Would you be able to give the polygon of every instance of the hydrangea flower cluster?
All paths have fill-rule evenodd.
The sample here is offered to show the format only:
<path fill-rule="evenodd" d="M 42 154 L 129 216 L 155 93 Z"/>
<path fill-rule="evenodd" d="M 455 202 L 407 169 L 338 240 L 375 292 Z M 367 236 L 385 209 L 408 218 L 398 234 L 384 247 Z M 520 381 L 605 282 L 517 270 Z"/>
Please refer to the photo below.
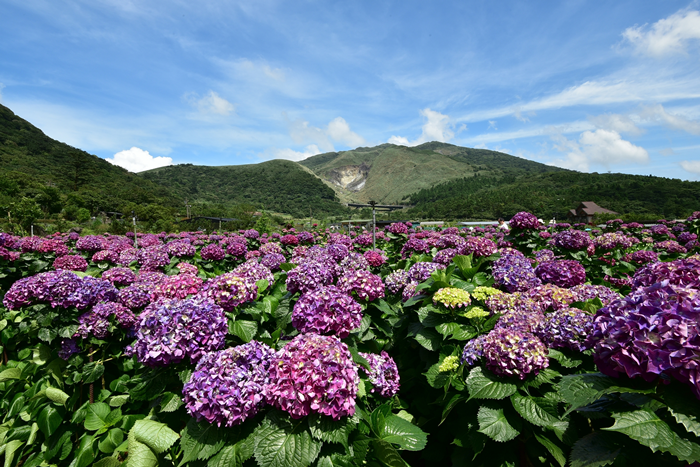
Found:
<path fill-rule="evenodd" d="M 177 269 L 179 270 L 179 274 L 193 275 L 197 275 L 199 271 L 198 267 L 195 265 L 189 263 L 183 262 L 176 264 Z"/>
<path fill-rule="evenodd" d="M 587 338 L 593 330 L 593 316 L 581 310 L 573 308 L 563 308 L 545 315 L 543 320 L 535 326 L 534 332 L 549 348 L 566 348 L 578 351 L 583 351 L 587 350 L 585 343 Z"/>
<path fill-rule="evenodd" d="M 166 266 L 170 264 L 170 259 L 166 250 L 161 245 L 153 245 L 155 246 L 146 247 L 138 250 L 138 260 L 142 270 L 149 270 L 153 271 Z"/>
<path fill-rule="evenodd" d="M 254 280 L 248 277 L 243 277 L 235 273 L 229 272 L 208 280 L 198 292 L 198 296 L 208 298 L 212 300 L 225 311 L 232 311 L 238 306 L 244 303 L 254 301 L 257 297 L 258 290 Z"/>
<path fill-rule="evenodd" d="M 197 362 L 204 353 L 222 348 L 228 331 L 228 321 L 223 309 L 207 298 L 196 297 L 185 300 L 163 300 L 149 305 L 139 317 L 139 327 L 136 340 L 129 350 L 142 363 L 147 366 L 158 367 L 180 362 L 189 357 L 192 362 Z"/>
<path fill-rule="evenodd" d="M 275 355 L 269 367 L 270 381 L 268 388 L 268 397 L 271 404 L 289 413 L 292 418 L 298 419 L 313 413 L 323 414 L 337 420 L 344 416 L 352 416 L 355 412 L 355 398 L 357 394 L 359 379 L 356 366 L 347 346 L 336 337 L 313 334 L 299 334 Z"/>
<path fill-rule="evenodd" d="M 362 254 L 355 252 L 349 252 L 347 256 L 341 260 L 340 265 L 343 270 L 368 270 L 370 267 L 369 263 L 366 258 Z"/>
<path fill-rule="evenodd" d="M 167 276 L 153 289 L 151 296 L 152 301 L 156 301 L 160 299 L 172 299 L 174 298 L 183 299 L 190 295 L 196 294 L 202 285 L 203 279 L 191 274 L 177 274 L 179 275 Z"/>
<path fill-rule="evenodd" d="M 455 248 L 466 243 L 466 240 L 457 234 L 452 234 L 443 232 L 443 233 L 437 240 L 435 245 L 438 249 Z"/>
<path fill-rule="evenodd" d="M 418 262 L 413 265 L 409 268 L 408 273 L 409 281 L 417 284 L 423 282 L 431 277 L 431 273 L 439 269 L 445 269 L 445 266 L 441 264 L 432 262 Z"/>
<path fill-rule="evenodd" d="M 341 338 L 347 337 L 351 331 L 359 327 L 362 320 L 362 307 L 350 296 L 338 287 L 331 285 L 304 293 L 295 304 L 292 315 L 292 325 L 301 332 L 313 332 L 319 334 L 335 334 Z"/>
<path fill-rule="evenodd" d="M 519 212 L 514 215 L 509 222 L 510 227 L 514 229 L 537 229 L 540 225 L 538 218 L 534 215 L 528 212 L 522 211 L 524 212 Z"/>
<path fill-rule="evenodd" d="M 698 290 L 670 284 L 666 281 L 638 289 L 623 299 L 614 302 L 598 311 L 594 320 L 595 327 L 587 345 L 594 350 L 594 361 L 602 372 L 611 376 L 625 374 L 630 378 L 641 377 L 647 381 L 653 381 L 663 373 L 691 386 L 696 396 L 700 400 L 700 381 L 697 363 L 700 359 L 700 327 L 698 323 L 698 311 L 700 307 L 700 294 Z"/>
<path fill-rule="evenodd" d="M 640 265 L 658 261 L 658 253 L 650 250 L 641 250 L 630 253 L 628 253 L 623 257 L 624 261 Z"/>
<path fill-rule="evenodd" d="M 94 306 L 91 311 L 82 315 L 79 319 L 79 326 L 74 336 L 75 337 L 79 336 L 83 338 L 93 336 L 99 339 L 103 339 L 110 334 L 111 322 L 110 318 L 114 317 L 115 324 L 127 329 L 133 328 L 137 321 L 137 319 L 129 309 L 118 303 L 112 302 L 104 302 Z"/>
<path fill-rule="evenodd" d="M 360 355 L 367 360 L 370 366 L 369 372 L 365 367 L 360 367 L 367 375 L 373 387 L 370 391 L 372 393 L 378 392 L 380 396 L 387 398 L 392 397 L 397 394 L 400 388 L 400 378 L 397 366 L 393 358 L 383 350 L 380 355 L 360 352 Z"/>
<path fill-rule="evenodd" d="M 61 269 L 63 270 L 78 271 L 83 272 L 87 270 L 88 264 L 86 260 L 82 256 L 76 255 L 66 255 L 64 256 L 60 256 L 55 259 L 53 263 L 53 267 L 57 270 Z"/>
<path fill-rule="evenodd" d="M 414 237 L 410 237 L 403 246 L 401 250 L 401 257 L 406 258 L 411 256 L 416 253 L 427 253 L 430 249 L 429 245 L 423 240 Z"/>
<path fill-rule="evenodd" d="M 533 288 L 523 294 L 538 304 L 541 310 L 545 312 L 549 309 L 558 310 L 568 307 L 572 303 L 578 300 L 578 296 L 570 290 L 553 284 L 546 284 Z"/>
<path fill-rule="evenodd" d="M 119 252 L 112 250 L 101 250 L 97 252 L 92 256 L 92 261 L 97 263 L 98 262 L 102 262 L 117 263 L 119 259 Z"/>
<path fill-rule="evenodd" d="M 433 296 L 433 302 L 436 306 L 439 304 L 452 309 L 456 309 L 469 306 L 471 303 L 470 293 L 462 289 L 451 287 L 445 287 L 447 288 L 442 288 L 435 292 Z"/>
<path fill-rule="evenodd" d="M 384 282 L 385 282 L 386 290 L 393 294 L 399 293 L 407 284 L 409 280 L 408 272 L 405 270 L 397 269 L 385 277 Z"/>
<path fill-rule="evenodd" d="M 221 260 L 225 258 L 226 253 L 222 247 L 215 243 L 213 243 L 203 247 L 200 251 L 201 258 L 204 260 L 212 261 L 217 261 Z"/>
<path fill-rule="evenodd" d="M 188 413 L 198 421 L 206 420 L 210 424 L 229 427 L 240 424 L 247 419 L 253 417 L 267 402 L 267 388 L 270 382 L 268 370 L 276 351 L 258 341 L 252 341 L 243 345 L 205 354 L 200 359 L 189 381 L 183 387 L 183 400 Z"/>
<path fill-rule="evenodd" d="M 371 267 L 379 267 L 384 264 L 387 260 L 387 255 L 381 250 L 378 249 L 374 250 L 368 250 L 363 254 L 364 258 Z"/>
<path fill-rule="evenodd" d="M 233 242 L 228 244 L 226 250 L 227 254 L 237 258 L 245 257 L 247 252 L 247 246 L 245 243 Z"/>
<path fill-rule="evenodd" d="M 327 245 L 326 249 L 325 249 L 327 253 L 334 261 L 338 263 L 348 256 L 349 250 L 347 246 L 339 243 L 334 243 L 336 244 L 331 244 Z"/>
<path fill-rule="evenodd" d="M 664 251 L 670 253 L 686 253 L 687 249 L 674 240 L 666 240 L 658 242 L 653 245 L 654 250 L 659 251 Z"/>
<path fill-rule="evenodd" d="M 471 254 L 475 257 L 486 257 L 494 254 L 497 250 L 497 245 L 490 239 L 483 237 L 468 237 L 463 244 L 459 245 L 457 249 L 459 255 L 467 255 Z"/>
<path fill-rule="evenodd" d="M 408 227 L 403 223 L 394 223 L 388 226 L 387 230 L 391 233 L 397 235 L 403 234 L 407 234 L 408 232 Z"/>
<path fill-rule="evenodd" d="M 587 250 L 589 246 L 593 245 L 590 235 L 587 232 L 578 230 L 566 230 L 557 233 L 552 237 L 554 245 L 559 248 L 566 250 L 580 251 L 581 250 Z"/>
<path fill-rule="evenodd" d="M 145 307 L 151 302 L 151 295 L 147 288 L 140 285 L 131 285 L 119 290 L 118 297 L 119 302 L 125 306 L 133 310 Z"/>
<path fill-rule="evenodd" d="M 540 280 L 545 283 L 552 284 L 562 287 L 571 287 L 585 283 L 586 275 L 585 269 L 578 261 L 572 260 L 553 260 L 551 261 L 545 261 L 539 264 L 535 270 L 535 273 Z"/>
<path fill-rule="evenodd" d="M 269 242 L 262 245 L 259 249 L 262 255 L 273 254 L 284 254 L 284 251 L 280 244 L 275 242 Z"/>
<path fill-rule="evenodd" d="M 385 288 L 380 276 L 363 269 L 347 271 L 343 276 L 338 279 L 337 286 L 346 293 L 355 292 L 360 299 L 372 301 L 385 296 Z"/>
<path fill-rule="evenodd" d="M 541 281 L 536 275 L 529 260 L 523 254 L 516 250 L 510 249 L 503 249 L 501 252 L 501 257 L 494 262 L 492 268 L 493 276 L 497 284 L 503 287 L 509 292 L 522 291 L 541 285 Z"/>
<path fill-rule="evenodd" d="M 609 232 L 594 238 L 593 242 L 596 248 L 599 248 L 605 250 L 611 250 L 619 248 L 624 249 L 629 248 L 632 244 L 632 240 L 628 237 L 623 234 L 616 232 Z"/>
<path fill-rule="evenodd" d="M 543 250 L 538 250 L 534 252 L 536 262 L 539 263 L 546 261 L 550 261 L 556 259 L 555 255 L 553 251 L 548 249 L 541 249 Z"/>
<path fill-rule="evenodd" d="M 82 251 L 97 251 L 102 250 L 106 246 L 103 237 L 91 235 L 78 238 L 78 239 L 75 245 L 75 249 Z"/>
<path fill-rule="evenodd" d="M 650 286 L 663 281 L 669 281 L 670 284 L 695 288 L 700 288 L 700 260 L 696 256 L 684 259 L 680 259 L 669 262 L 661 262 L 651 263 L 637 270 L 632 279 L 632 287 L 634 288 Z"/>
<path fill-rule="evenodd" d="M 168 243 L 167 242 L 166 246 L 168 254 L 177 257 L 193 257 L 196 253 L 196 249 L 193 245 L 188 242 L 182 241 L 172 241 Z"/>
<path fill-rule="evenodd" d="M 622 298 L 622 296 L 617 292 L 603 285 L 599 285 L 581 284 L 570 289 L 571 292 L 575 294 L 576 298 L 576 301 L 585 301 L 596 298 L 600 299 L 604 306 L 615 300 Z"/>
<path fill-rule="evenodd" d="M 447 266 L 451 263 L 453 259 L 458 253 L 457 249 L 451 248 L 447 248 L 437 252 L 433 258 L 433 262 L 441 264 Z"/>
<path fill-rule="evenodd" d="M 271 271 L 275 271 L 280 269 L 281 264 L 285 263 L 286 259 L 283 254 L 275 253 L 270 253 L 261 257 L 260 264 L 266 267 Z"/>
<path fill-rule="evenodd" d="M 270 269 L 254 260 L 249 260 L 235 268 L 232 272 L 242 277 L 246 277 L 251 279 L 255 282 L 262 280 L 266 280 L 270 286 L 274 283 L 274 276 Z"/>
<path fill-rule="evenodd" d="M 496 295 L 501 295 L 504 293 L 496 288 L 482 286 L 478 286 L 471 292 L 471 296 L 475 299 L 481 302 L 485 302 L 486 298 Z"/>
<path fill-rule="evenodd" d="M 371 234 L 369 234 L 365 233 L 356 237 L 354 240 L 354 244 L 355 244 L 361 247 L 366 247 L 371 246 L 373 242 Z"/>
<path fill-rule="evenodd" d="M 303 293 L 316 289 L 322 286 L 329 285 L 333 282 L 333 275 L 325 265 L 321 263 L 313 261 L 309 261 L 301 264 L 288 272 L 286 283 L 288 291 L 292 293 L 300 292 Z"/>
<path fill-rule="evenodd" d="M 505 377 L 517 377 L 522 380 L 531 374 L 536 374 L 541 370 L 549 366 L 548 356 L 548 350 L 539 338 L 530 333 L 504 328 L 497 328 L 487 334 L 470 345 L 474 340 L 469 342 L 465 347 L 462 359 L 468 364 L 473 364 L 479 357 L 483 358 L 487 368 L 498 376 Z"/>
<path fill-rule="evenodd" d="M 288 235 L 285 235 L 280 238 L 280 242 L 282 245 L 289 246 L 295 246 L 299 244 L 299 240 L 296 235 L 290 234 L 286 234 Z"/>

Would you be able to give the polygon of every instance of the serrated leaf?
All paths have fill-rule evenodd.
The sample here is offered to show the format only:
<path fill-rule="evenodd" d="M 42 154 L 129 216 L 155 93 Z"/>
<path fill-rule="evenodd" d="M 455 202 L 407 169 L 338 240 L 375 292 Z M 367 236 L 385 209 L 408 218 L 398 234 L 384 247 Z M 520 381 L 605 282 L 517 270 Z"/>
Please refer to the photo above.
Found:
<path fill-rule="evenodd" d="M 489 372 L 485 371 L 480 367 L 474 367 L 470 372 L 466 380 L 467 389 L 470 395 L 469 399 L 503 399 L 510 396 L 515 393 L 517 389 L 517 385 L 509 382 L 504 382 L 502 378 L 499 378 Z"/>
<path fill-rule="evenodd" d="M 667 405 L 667 408 L 677 422 L 684 426 L 687 431 L 700 437 L 700 407 L 690 389 L 674 382 L 664 388 L 664 401 Z"/>
<path fill-rule="evenodd" d="M 516 393 L 511 396 L 511 402 L 516 411 L 526 420 L 534 425 L 551 429 L 556 433 L 561 441 L 564 433 L 569 425 L 568 421 L 561 420 L 553 416 L 542 407 L 541 408 L 533 398 Z"/>
<path fill-rule="evenodd" d="M 316 463 L 316 467 L 354 467 L 357 465 L 353 462 L 353 458 L 346 456 L 342 456 L 334 454 L 330 456 L 323 456 L 318 459 Z"/>
<path fill-rule="evenodd" d="M 311 435 L 316 439 L 326 442 L 338 443 L 346 447 L 348 446 L 348 439 L 350 435 L 356 428 L 358 421 L 356 417 L 344 417 L 339 420 L 334 420 L 329 417 L 317 414 L 312 414 L 307 419 Z"/>
<path fill-rule="evenodd" d="M 572 449 L 570 456 L 571 467 L 602 467 L 613 463 L 615 459 L 621 450 L 612 444 L 605 433 L 599 432 L 594 432 L 576 441 Z"/>
<path fill-rule="evenodd" d="M 252 455 L 252 450 L 247 446 L 251 444 L 247 438 L 246 440 L 242 440 L 233 445 L 224 446 L 214 457 L 210 458 L 207 464 L 208 467 L 241 467 L 245 461 L 249 459 Z"/>
<path fill-rule="evenodd" d="M 443 323 L 434 328 L 446 339 L 451 338 L 460 341 L 470 340 L 479 334 L 477 330 L 473 326 L 451 322 L 449 323 Z"/>
<path fill-rule="evenodd" d="M 198 423 L 194 419 L 190 419 L 181 433 L 181 439 L 180 444 L 183 451 L 183 457 L 180 463 L 181 466 L 195 459 L 205 460 L 216 454 L 224 446 L 224 433 L 215 426 L 204 422 Z"/>
<path fill-rule="evenodd" d="M 477 418 L 480 426 L 478 431 L 488 436 L 496 442 L 505 442 L 513 439 L 521 433 L 508 421 L 502 408 L 493 408 L 486 406 L 479 407 Z"/>
<path fill-rule="evenodd" d="M 93 464 L 93 467 L 118 467 L 122 465 L 122 462 L 117 459 L 118 458 L 112 457 L 107 457 L 98 461 Z"/>
<path fill-rule="evenodd" d="M 175 411 L 183 405 L 183 401 L 177 394 L 171 393 L 164 393 L 160 402 L 161 412 L 167 413 Z"/>
<path fill-rule="evenodd" d="M 428 350 L 433 351 L 439 350 L 442 341 L 441 337 L 435 330 L 427 328 L 422 328 L 415 334 L 414 339 L 422 346 Z"/>
<path fill-rule="evenodd" d="M 106 426 L 106 420 L 109 415 L 111 410 L 108 404 L 101 402 L 97 402 L 88 406 L 84 424 L 85 429 L 91 431 L 96 431 Z"/>
<path fill-rule="evenodd" d="M 63 405 L 65 405 L 66 401 L 69 399 L 69 395 L 63 391 L 57 388 L 49 387 L 45 390 L 46 397 L 53 402 Z"/>
<path fill-rule="evenodd" d="M 560 447 L 556 443 L 545 436 L 535 432 L 534 435 L 538 442 L 547 449 L 554 459 L 558 462 L 561 467 L 564 467 L 566 463 L 566 457 L 564 453 Z"/>
<path fill-rule="evenodd" d="M 98 449 L 102 452 L 107 454 L 111 454 L 117 447 L 123 443 L 124 439 L 124 434 L 122 430 L 118 428 L 113 428 L 107 432 L 107 434 L 98 445 Z"/>
<path fill-rule="evenodd" d="M 398 445 L 400 449 L 414 451 L 419 451 L 423 449 L 427 442 L 427 434 L 418 427 L 404 419 L 396 415 L 390 415 L 384 419 L 383 429 L 379 434 L 380 438 L 389 443 Z"/>
<path fill-rule="evenodd" d="M 286 467 L 290 466 L 301 467 L 307 467 L 316 459 L 320 451 L 322 443 L 314 439 L 308 430 L 299 429 L 300 421 L 296 426 L 283 428 L 268 420 L 256 428 L 253 434 L 255 442 L 254 453 L 255 459 L 259 464 L 268 467 Z"/>
<path fill-rule="evenodd" d="M 583 360 L 575 359 L 570 358 L 560 351 L 555 349 L 549 349 L 548 357 L 553 359 L 557 361 L 560 365 L 566 368 L 575 368 L 579 366 L 583 363 Z"/>
<path fill-rule="evenodd" d="M 155 453 L 145 444 L 138 441 L 132 436 L 128 436 L 128 450 L 129 454 L 127 458 L 127 467 L 158 467 L 158 460 Z"/>
<path fill-rule="evenodd" d="M 571 375 L 567 375 L 562 378 L 559 384 L 560 394 L 571 407 L 567 410 L 566 415 L 572 411 L 588 405 L 596 401 L 607 394 L 615 393 L 630 394 L 652 394 L 657 390 L 652 384 L 629 379 L 623 380 L 609 377 L 599 373 L 589 373 L 591 374 Z M 618 386 L 622 382 L 628 384 L 628 386 Z"/>
<path fill-rule="evenodd" d="M 179 435 L 165 424 L 151 420 L 144 419 L 136 421 L 130 432 L 130 436 L 133 436 L 137 441 L 146 445 L 156 453 L 159 454 L 170 448 L 178 439 Z"/>
<path fill-rule="evenodd" d="M 258 329 L 258 324 L 256 321 L 242 320 L 235 320 L 231 326 L 231 332 L 242 340 L 247 343 L 253 339 L 257 333 Z"/>
<path fill-rule="evenodd" d="M 440 362 L 438 362 L 431 366 L 428 370 L 424 375 L 431 387 L 438 389 L 442 388 L 447 385 L 450 381 L 451 377 L 451 373 L 447 372 L 439 372 Z"/>
<path fill-rule="evenodd" d="M 603 430 L 623 433 L 654 451 L 668 452 L 683 461 L 690 463 L 700 461 L 700 445 L 693 443 L 682 438 L 672 431 L 670 427 L 654 413 L 648 410 L 637 410 L 639 411 L 612 414 L 615 419 L 614 425 Z"/>
<path fill-rule="evenodd" d="M 115 396 L 112 396 L 109 401 L 109 405 L 112 407 L 120 407 L 124 405 L 128 401 L 129 397 L 129 395 L 119 395 Z"/>
<path fill-rule="evenodd" d="M 371 441 L 375 456 L 384 464 L 389 467 L 407 467 L 408 465 L 401 457 L 397 450 L 392 445 L 385 441 L 380 439 L 375 439 Z"/>

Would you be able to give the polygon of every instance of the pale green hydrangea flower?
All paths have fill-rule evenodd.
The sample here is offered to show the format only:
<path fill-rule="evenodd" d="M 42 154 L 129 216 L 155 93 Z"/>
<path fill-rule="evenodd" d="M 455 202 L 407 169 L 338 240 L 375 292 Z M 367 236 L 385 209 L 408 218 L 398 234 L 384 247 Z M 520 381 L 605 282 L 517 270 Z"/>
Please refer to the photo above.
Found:
<path fill-rule="evenodd" d="M 503 292 L 491 287 L 487 287 L 479 286 L 474 289 L 471 294 L 475 299 L 483 302 L 485 300 L 490 296 L 503 294 Z"/>
<path fill-rule="evenodd" d="M 453 371 L 459 368 L 459 356 L 447 356 L 443 361 L 438 368 L 439 372 L 444 373 Z"/>
<path fill-rule="evenodd" d="M 471 319 L 483 317 L 487 317 L 491 314 L 489 312 L 480 307 L 472 307 L 472 308 L 468 310 L 463 313 L 461 313 L 461 315 L 469 319 Z"/>
<path fill-rule="evenodd" d="M 470 293 L 462 289 L 449 287 L 451 288 L 441 288 L 434 294 L 433 299 L 434 304 L 441 304 L 448 308 L 459 308 L 468 306 L 471 302 Z"/>

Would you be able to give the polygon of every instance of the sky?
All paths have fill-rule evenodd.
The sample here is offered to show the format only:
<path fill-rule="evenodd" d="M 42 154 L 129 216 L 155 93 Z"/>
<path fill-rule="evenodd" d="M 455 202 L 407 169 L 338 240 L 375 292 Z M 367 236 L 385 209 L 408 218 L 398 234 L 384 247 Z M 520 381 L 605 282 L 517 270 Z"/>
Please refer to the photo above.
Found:
<path fill-rule="evenodd" d="M 298 161 L 315 154 L 390 143 L 411 146 L 431 141 L 495 150 L 539 162 L 585 172 L 619 172 L 700 181 L 700 2 L 687 0 L 551 1 L 427 1 L 127 0 L 1 0 L 0 5 L 0 103 L 54 138 L 135 172 L 169 164 L 226 165 L 250 164 L 280 158 Z"/>

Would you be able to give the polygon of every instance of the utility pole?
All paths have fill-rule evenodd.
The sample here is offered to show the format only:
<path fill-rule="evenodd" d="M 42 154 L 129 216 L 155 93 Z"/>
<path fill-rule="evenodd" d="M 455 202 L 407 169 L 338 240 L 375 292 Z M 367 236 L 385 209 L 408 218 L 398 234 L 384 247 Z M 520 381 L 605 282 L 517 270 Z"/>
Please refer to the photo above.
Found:
<path fill-rule="evenodd" d="M 134 229 L 134 248 L 138 249 L 137 234 L 136 219 L 135 211 L 132 210 L 132 217 Z"/>

